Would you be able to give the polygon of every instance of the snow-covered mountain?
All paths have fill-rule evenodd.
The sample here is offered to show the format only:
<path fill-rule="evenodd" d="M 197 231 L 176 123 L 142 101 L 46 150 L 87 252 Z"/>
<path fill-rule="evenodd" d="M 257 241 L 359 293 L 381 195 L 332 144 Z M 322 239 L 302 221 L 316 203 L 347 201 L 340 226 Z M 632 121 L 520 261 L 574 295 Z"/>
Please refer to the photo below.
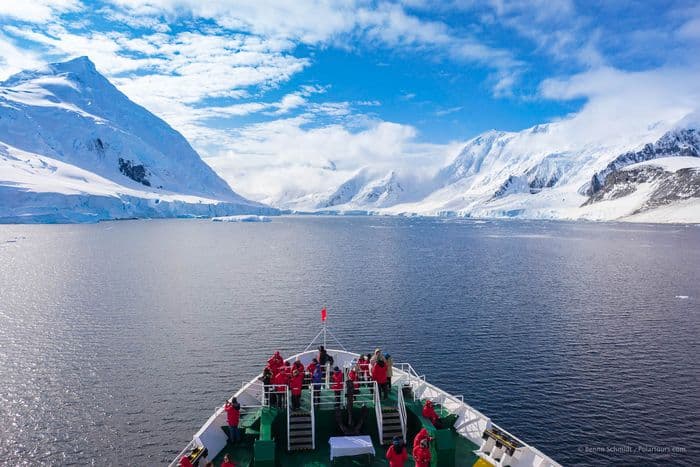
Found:
<path fill-rule="evenodd" d="M 87 57 L 49 65 L 42 69 L 21 72 L 0 83 L 0 222 L 66 222 L 138 217 L 213 216 L 249 213 L 275 213 L 273 209 L 241 197 L 201 159 L 182 135 L 145 109 L 131 101 L 98 72 Z"/>
<path fill-rule="evenodd" d="M 632 134 L 583 136 L 578 122 L 567 120 L 541 125 L 519 132 L 489 131 L 469 141 L 451 163 L 441 169 L 428 181 L 413 186 L 410 178 L 398 183 L 395 171 L 387 175 L 369 176 L 367 171 L 360 171 L 344 183 L 329 197 L 321 197 L 325 202 L 317 203 L 314 209 L 322 211 L 364 211 L 382 214 L 462 216 L 494 218 L 508 217 L 564 219 L 615 220 L 641 220 L 652 222 L 700 222 L 700 163 L 700 134 L 696 116 L 692 114 L 675 122 L 656 122 Z M 624 180 L 625 189 L 618 188 Z M 666 161 L 674 157 L 673 165 Z"/>

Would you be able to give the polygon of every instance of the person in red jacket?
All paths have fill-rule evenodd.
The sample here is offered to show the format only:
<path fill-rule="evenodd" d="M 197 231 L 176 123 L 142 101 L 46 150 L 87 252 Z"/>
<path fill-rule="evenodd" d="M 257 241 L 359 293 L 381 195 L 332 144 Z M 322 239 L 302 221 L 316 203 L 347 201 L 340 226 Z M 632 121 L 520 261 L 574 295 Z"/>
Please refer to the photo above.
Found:
<path fill-rule="evenodd" d="M 317 358 L 313 358 L 313 359 L 306 368 L 306 370 L 309 375 L 313 375 L 313 374 L 315 370 L 318 365 L 318 361 Z"/>
<path fill-rule="evenodd" d="M 344 378 L 342 371 L 336 366 L 333 370 L 331 378 L 332 384 L 331 388 L 335 393 L 336 403 L 336 407 L 340 407 L 341 393 L 343 388 Z"/>
<path fill-rule="evenodd" d="M 386 399 L 388 397 L 387 378 L 387 369 L 386 365 L 384 361 L 380 359 L 376 361 L 376 364 L 372 368 L 372 379 L 377 382 L 379 390 L 379 394 L 382 399 Z"/>
<path fill-rule="evenodd" d="M 303 374 L 305 369 L 303 364 L 300 359 L 300 357 L 297 357 L 294 362 L 292 366 L 292 371 L 295 370 L 299 371 L 302 375 Z"/>
<path fill-rule="evenodd" d="M 280 408 L 284 407 L 286 403 L 286 392 L 289 379 L 283 367 L 281 367 L 275 375 L 273 379 L 274 388 L 274 392 L 276 400 L 276 406 Z"/>
<path fill-rule="evenodd" d="M 414 447 L 420 444 L 420 443 L 423 439 L 427 439 L 428 441 L 432 441 L 433 438 L 431 438 L 427 430 L 428 429 L 422 428 L 419 432 L 415 437 L 413 443 Z"/>
<path fill-rule="evenodd" d="M 400 437 L 395 436 L 392 441 L 392 445 L 388 448 L 386 454 L 386 458 L 389 462 L 389 467 L 404 467 L 405 462 L 408 460 L 408 454 L 407 450 L 402 441 Z"/>
<path fill-rule="evenodd" d="M 366 362 L 364 355 L 360 355 L 359 359 L 358 357 L 357 365 L 359 369 L 359 374 L 360 378 L 363 382 L 368 380 L 367 376 L 368 368 L 368 362 Z"/>
<path fill-rule="evenodd" d="M 355 364 L 350 370 L 348 373 L 348 379 L 352 381 L 353 381 L 353 385 L 354 391 L 355 394 L 359 393 L 360 384 L 359 383 L 359 370 Z"/>
<path fill-rule="evenodd" d="M 431 454 L 428 439 L 424 438 L 418 444 L 414 445 L 413 452 L 414 462 L 416 467 L 430 467 L 431 459 Z"/>
<path fill-rule="evenodd" d="M 240 432 L 238 427 L 240 418 L 240 405 L 234 396 L 231 401 L 227 401 L 224 406 L 224 410 L 226 411 L 227 415 L 227 422 L 229 429 L 229 442 L 234 443 L 240 440 Z"/>
<path fill-rule="evenodd" d="M 184 455 L 180 458 L 179 465 L 181 467 L 193 467 L 193 465 L 191 461 L 188 456 Z"/>
<path fill-rule="evenodd" d="M 268 360 L 268 365 L 273 373 L 273 374 L 277 372 L 277 371 L 284 363 L 284 361 L 279 351 L 276 351 L 273 356 L 269 359 Z"/>
<path fill-rule="evenodd" d="M 292 410 L 299 410 L 301 406 L 301 399 L 304 379 L 304 375 L 296 369 L 294 369 L 292 377 L 289 384 L 291 393 L 291 400 Z"/>
<path fill-rule="evenodd" d="M 229 456 L 229 454 L 225 454 L 223 460 L 222 464 L 221 462 L 221 467 L 235 467 L 235 465 L 231 460 Z"/>
<path fill-rule="evenodd" d="M 422 416 L 429 420 L 433 425 L 436 429 L 442 429 L 443 425 L 441 421 L 434 408 L 432 401 L 426 400 L 425 404 L 422 410 Z"/>

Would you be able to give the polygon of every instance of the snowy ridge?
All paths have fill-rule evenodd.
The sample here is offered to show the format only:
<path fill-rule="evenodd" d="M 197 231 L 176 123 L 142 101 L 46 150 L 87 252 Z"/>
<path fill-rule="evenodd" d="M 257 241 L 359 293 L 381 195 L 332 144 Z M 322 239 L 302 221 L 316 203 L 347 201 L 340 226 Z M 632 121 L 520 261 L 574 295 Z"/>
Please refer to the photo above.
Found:
<path fill-rule="evenodd" d="M 698 119 L 692 114 L 676 122 L 657 122 L 632 134 L 583 138 L 578 135 L 579 129 L 575 120 L 566 120 L 533 127 L 517 133 L 492 130 L 470 140 L 452 162 L 438 171 L 430 180 L 419 184 L 404 176 L 400 184 L 396 182 L 396 174 L 370 176 L 367 171 L 361 171 L 341 185 L 328 200 L 315 206 L 317 211 L 410 215 L 479 217 L 488 218 L 515 217 L 537 219 L 638 220 L 643 218 L 645 222 L 676 222 L 679 217 L 670 214 L 675 204 L 684 204 L 684 212 L 695 197 L 700 180 L 688 173 L 669 178 L 660 174 L 677 171 L 659 168 L 655 182 L 641 176 L 629 183 L 638 186 L 639 190 L 623 189 L 613 200 L 593 197 L 608 184 L 620 183 L 618 179 L 608 177 L 636 163 L 664 158 L 675 158 L 682 167 L 694 167 L 695 158 L 700 157 L 700 140 Z M 682 216 L 684 222 L 700 222 L 700 209 L 693 214 Z M 665 180 L 661 194 L 651 183 L 661 183 L 661 178 Z"/>
<path fill-rule="evenodd" d="M 86 56 L 66 62 L 51 64 L 42 69 L 20 72 L 0 85 L 0 222 L 78 222 L 130 217 L 210 216 L 249 213 L 275 213 L 273 209 L 239 196 L 205 163 L 182 136 L 165 122 L 131 101 L 98 72 Z"/>

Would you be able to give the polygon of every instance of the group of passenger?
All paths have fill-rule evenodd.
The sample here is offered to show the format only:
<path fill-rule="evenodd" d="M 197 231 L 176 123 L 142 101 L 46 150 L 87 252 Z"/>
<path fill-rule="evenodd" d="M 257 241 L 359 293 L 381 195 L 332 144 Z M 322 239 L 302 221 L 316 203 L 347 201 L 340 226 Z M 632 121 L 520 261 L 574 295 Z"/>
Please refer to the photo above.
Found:
<path fill-rule="evenodd" d="M 266 397 L 269 397 L 270 405 L 282 408 L 287 404 L 285 398 L 287 387 L 290 391 L 292 410 L 299 410 L 303 387 L 311 383 L 314 404 L 319 404 L 320 390 L 326 379 L 326 369 L 329 364 L 332 368 L 329 377 L 331 390 L 335 393 L 335 404 L 339 406 L 344 385 L 348 382 L 348 388 L 352 387 L 354 394 L 358 393 L 362 382 L 376 381 L 380 397 L 384 400 L 389 397 L 393 372 L 393 359 L 389 353 L 383 353 L 379 347 L 374 352 L 363 355 L 352 361 L 347 373 L 347 381 L 344 373 L 339 366 L 333 366 L 334 360 L 324 347 L 320 346 L 316 357 L 305 367 L 298 357 L 292 364 L 283 359 L 279 351 L 269 358 L 261 379 L 266 386 Z M 414 439 L 412 453 L 416 467 L 429 467 L 431 460 L 430 443 L 433 439 L 423 427 Z M 390 467 L 403 467 L 408 458 L 408 450 L 400 437 L 394 437 L 386 453 L 386 458 L 389 462 Z M 431 401 L 427 400 L 421 414 L 437 428 L 442 428 L 442 424 Z M 268 386 L 273 386 L 270 392 Z"/>
<path fill-rule="evenodd" d="M 414 465 L 417 467 L 429 467 L 431 462 L 432 457 L 429 444 L 433 439 L 425 428 L 422 428 L 415 437 L 413 443 L 413 453 Z M 408 459 L 408 451 L 401 438 L 397 436 L 393 438 L 392 443 L 387 450 L 385 457 L 389 461 L 389 467 L 404 467 L 405 463 Z"/>
<path fill-rule="evenodd" d="M 326 369 L 329 365 L 333 367 L 329 376 L 330 388 L 335 394 L 336 406 L 340 406 L 342 392 L 346 377 L 343 371 L 337 366 L 333 366 L 334 360 L 323 346 L 319 346 L 317 356 L 305 367 L 298 357 L 292 364 L 281 356 L 280 352 L 276 351 L 268 360 L 262 374 L 262 381 L 265 386 L 265 396 L 271 406 L 281 408 L 286 406 L 286 395 L 288 387 L 291 397 L 290 403 L 292 410 L 300 410 L 303 387 L 311 384 L 314 404 L 318 404 L 320 400 L 320 390 L 326 379 Z M 389 353 L 383 355 L 378 347 L 373 354 L 362 355 L 352 362 L 346 378 L 353 382 L 354 393 L 358 393 L 360 388 L 360 382 L 376 381 L 381 399 L 388 399 L 390 391 L 393 372 L 393 361 Z"/>

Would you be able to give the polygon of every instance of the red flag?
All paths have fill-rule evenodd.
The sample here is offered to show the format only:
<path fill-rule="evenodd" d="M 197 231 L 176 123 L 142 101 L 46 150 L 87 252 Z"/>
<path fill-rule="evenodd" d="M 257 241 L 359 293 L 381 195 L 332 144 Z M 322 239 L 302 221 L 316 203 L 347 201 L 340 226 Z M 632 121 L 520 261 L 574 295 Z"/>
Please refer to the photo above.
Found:
<path fill-rule="evenodd" d="M 321 311 L 321 321 L 324 322 L 326 321 L 327 317 L 327 312 L 325 306 Z"/>

